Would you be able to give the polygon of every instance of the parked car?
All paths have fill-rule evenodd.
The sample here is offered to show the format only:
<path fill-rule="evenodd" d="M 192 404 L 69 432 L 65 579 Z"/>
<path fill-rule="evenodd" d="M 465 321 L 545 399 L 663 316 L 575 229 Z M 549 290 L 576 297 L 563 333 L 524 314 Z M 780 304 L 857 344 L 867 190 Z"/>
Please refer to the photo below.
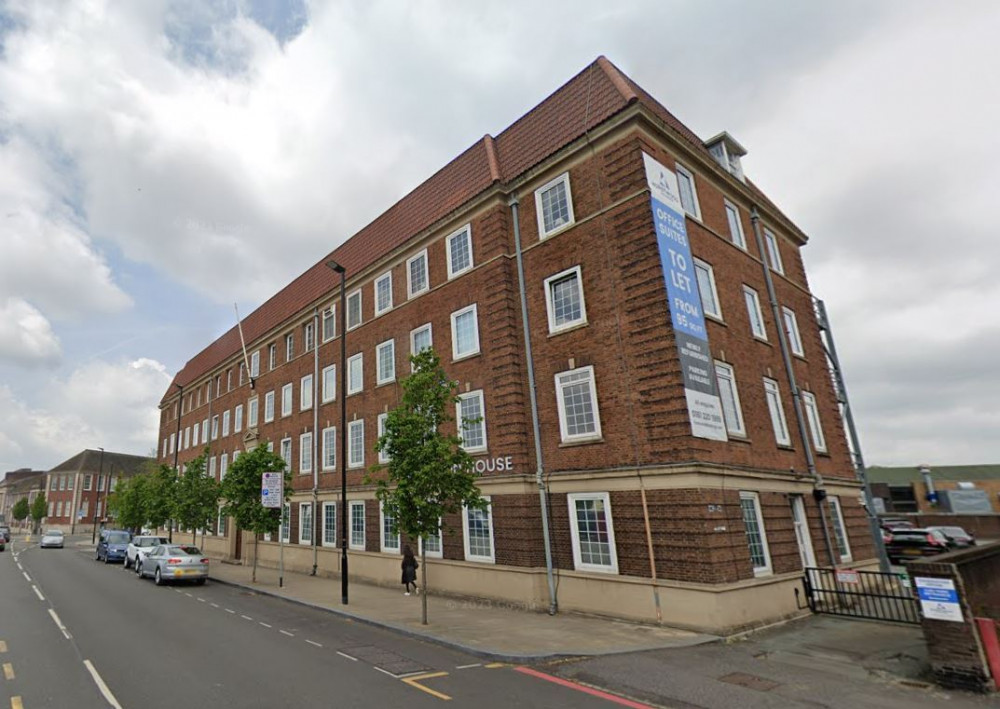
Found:
<path fill-rule="evenodd" d="M 60 530 L 47 530 L 41 539 L 40 544 L 40 548 L 64 548 L 64 533 Z"/>
<path fill-rule="evenodd" d="M 96 560 L 100 561 L 102 560 L 106 563 L 124 561 L 127 547 L 131 537 L 130 533 L 124 530 L 110 530 L 106 529 L 101 531 L 96 551 Z"/>
<path fill-rule="evenodd" d="M 884 535 L 886 551 L 890 561 L 894 563 L 898 563 L 903 560 L 935 555 L 950 551 L 947 537 L 941 532 L 935 529 L 919 528 L 911 529 L 896 529 Z"/>
<path fill-rule="evenodd" d="M 9 525 L 0 525 L 0 537 L 2 537 L 4 541 L 9 543 L 11 540 L 11 531 Z"/>
<path fill-rule="evenodd" d="M 895 529 L 915 529 L 916 525 L 912 521 L 897 519 L 882 519 L 880 522 L 880 526 L 885 530 L 891 531 Z"/>
<path fill-rule="evenodd" d="M 964 548 L 976 545 L 976 541 L 974 535 L 957 526 L 932 526 L 927 529 L 937 530 L 941 532 L 947 537 L 949 545 L 954 548 Z"/>
<path fill-rule="evenodd" d="M 0 535 L 0 552 L 5 551 L 6 541 L 3 535 L 1 533 Z"/>
<path fill-rule="evenodd" d="M 132 538 L 126 549 L 126 555 L 124 564 L 126 569 L 131 567 L 159 545 L 168 544 L 168 539 L 164 537 L 148 535 L 139 535 Z"/>
<path fill-rule="evenodd" d="M 140 560 L 136 567 L 136 574 L 141 578 L 152 576 L 156 585 L 163 585 L 169 581 L 190 580 L 201 586 L 205 583 L 209 572 L 209 559 L 204 557 L 197 547 L 189 545 L 176 545 L 164 544 L 156 547 Z"/>

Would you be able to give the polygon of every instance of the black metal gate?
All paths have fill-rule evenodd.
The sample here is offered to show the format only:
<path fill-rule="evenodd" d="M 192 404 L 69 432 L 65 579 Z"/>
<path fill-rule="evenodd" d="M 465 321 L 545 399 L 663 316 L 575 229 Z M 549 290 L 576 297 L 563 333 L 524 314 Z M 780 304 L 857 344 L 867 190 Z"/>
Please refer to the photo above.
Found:
<path fill-rule="evenodd" d="M 839 570 L 831 568 L 806 568 L 804 578 L 806 597 L 810 610 L 815 613 L 915 624 L 921 623 L 917 599 L 913 595 L 908 577 L 902 574 L 855 570 Z"/>

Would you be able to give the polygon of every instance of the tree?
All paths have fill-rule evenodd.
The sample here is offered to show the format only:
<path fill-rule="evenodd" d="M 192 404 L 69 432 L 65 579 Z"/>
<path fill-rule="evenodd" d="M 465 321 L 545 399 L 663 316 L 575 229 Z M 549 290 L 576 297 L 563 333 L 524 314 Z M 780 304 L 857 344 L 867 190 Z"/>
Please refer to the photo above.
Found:
<path fill-rule="evenodd" d="M 266 472 L 284 472 L 284 501 L 291 497 L 291 474 L 286 468 L 285 460 L 262 444 L 251 451 L 244 453 L 230 466 L 221 486 L 221 495 L 225 500 L 221 514 L 233 517 L 239 530 L 246 530 L 254 533 L 254 560 L 251 581 L 256 582 L 258 535 L 266 533 L 273 533 L 279 530 L 282 508 L 266 508 L 261 504 L 262 474 Z"/>
<path fill-rule="evenodd" d="M 461 446 L 461 436 L 441 433 L 441 426 L 454 419 L 448 413 L 460 399 L 457 395 L 458 383 L 448 379 L 435 352 L 430 348 L 410 357 L 414 372 L 402 382 L 404 393 L 401 405 L 388 413 L 384 433 L 378 440 L 376 448 L 390 459 L 387 465 L 373 466 L 367 481 L 376 483 L 376 496 L 386 513 L 396 520 L 398 529 L 410 537 L 421 539 L 422 624 L 427 624 L 426 542 L 429 536 L 439 534 L 443 516 L 459 511 L 462 506 L 483 510 L 487 503 L 479 494 L 472 459 Z M 374 475 L 384 470 L 386 474 L 375 481 Z M 463 426 L 477 420 L 465 420 Z"/>
<path fill-rule="evenodd" d="M 14 505 L 12 509 L 12 515 L 15 520 L 22 523 L 30 515 L 30 508 L 28 500 L 26 497 L 21 497 Z"/>
<path fill-rule="evenodd" d="M 47 504 L 44 492 L 38 494 L 31 504 L 30 511 L 31 516 L 34 522 L 34 526 L 36 533 L 40 526 L 41 520 L 46 517 L 47 511 Z"/>
<path fill-rule="evenodd" d="M 214 478 L 206 477 L 205 472 L 208 448 L 202 454 L 187 464 L 185 471 L 178 479 L 176 488 L 174 517 L 182 527 L 194 530 L 193 544 L 197 541 L 197 530 L 207 528 L 210 523 L 214 523 L 218 510 L 220 487 Z"/>
<path fill-rule="evenodd" d="M 148 475 L 136 475 L 132 477 L 120 480 L 115 490 L 110 496 L 108 502 L 108 507 L 123 528 L 135 530 L 141 529 L 147 522 L 147 514 L 146 510 L 149 479 Z"/>
<path fill-rule="evenodd" d="M 150 475 L 144 489 L 144 505 L 146 520 L 150 527 L 155 529 L 169 526 L 169 534 L 172 542 L 173 520 L 176 508 L 176 493 L 178 476 L 173 468 L 165 464 L 159 464 Z"/>

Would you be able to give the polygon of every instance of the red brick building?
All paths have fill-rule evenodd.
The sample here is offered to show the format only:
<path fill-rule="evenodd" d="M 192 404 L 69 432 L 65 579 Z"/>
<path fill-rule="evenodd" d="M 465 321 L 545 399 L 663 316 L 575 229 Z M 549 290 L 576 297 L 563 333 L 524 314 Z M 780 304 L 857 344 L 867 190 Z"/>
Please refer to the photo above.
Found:
<path fill-rule="evenodd" d="M 433 345 L 464 397 L 456 415 L 483 419 L 461 433 L 477 462 L 490 510 L 446 519 L 428 578 L 450 592 L 725 631 L 792 615 L 803 564 L 868 564 L 873 553 L 800 253 L 808 238 L 741 172 L 742 147 L 726 133 L 705 143 L 602 56 L 498 136 L 484 137 L 243 320 L 250 370 L 247 374 L 236 328 L 197 353 L 177 375 L 161 401 L 160 461 L 185 463 L 209 446 L 211 472 L 218 477 L 245 446 L 268 442 L 288 460 L 295 477 L 285 564 L 337 573 L 340 513 L 348 513 L 352 574 L 384 582 L 398 582 L 398 539 L 361 476 L 373 464 L 381 415 L 398 403 L 410 352 Z M 340 345 L 339 276 L 325 265 L 331 259 L 347 269 L 348 509 L 339 501 Z M 208 542 L 209 550 L 241 558 L 252 550 L 232 529 Z M 548 511 L 551 568 L 546 560 L 539 479 Z M 802 396 L 797 418 L 782 347 Z M 261 543 L 261 563 L 275 563 L 277 543 Z M 820 508 L 812 494 L 820 475 L 828 498 Z M 657 196 L 673 200 L 676 217 L 667 217 Z"/>

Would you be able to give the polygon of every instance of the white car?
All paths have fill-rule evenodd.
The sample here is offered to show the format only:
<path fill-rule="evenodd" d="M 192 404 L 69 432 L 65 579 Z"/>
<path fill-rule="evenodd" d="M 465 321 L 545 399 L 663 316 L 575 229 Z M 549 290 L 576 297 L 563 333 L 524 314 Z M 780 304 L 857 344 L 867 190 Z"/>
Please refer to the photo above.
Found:
<path fill-rule="evenodd" d="M 141 562 L 147 554 L 161 544 L 168 544 L 168 539 L 164 537 L 148 535 L 134 536 L 126 549 L 126 555 L 124 565 L 125 569 L 135 566 L 136 562 Z"/>
<path fill-rule="evenodd" d="M 41 539 L 40 544 L 40 548 L 64 548 L 64 533 L 60 530 L 48 530 Z"/>

